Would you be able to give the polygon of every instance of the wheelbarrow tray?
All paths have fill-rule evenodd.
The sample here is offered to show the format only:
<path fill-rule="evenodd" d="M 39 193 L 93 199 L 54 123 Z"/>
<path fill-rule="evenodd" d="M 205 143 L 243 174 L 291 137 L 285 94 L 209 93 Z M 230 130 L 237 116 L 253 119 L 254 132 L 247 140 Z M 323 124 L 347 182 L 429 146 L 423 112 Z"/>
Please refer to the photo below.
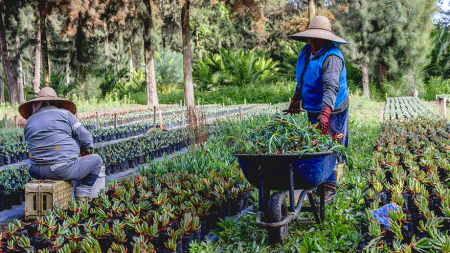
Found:
<path fill-rule="evenodd" d="M 238 159 L 241 168 L 247 180 L 255 187 L 259 189 L 259 181 L 260 173 L 259 169 L 261 169 L 264 183 L 265 190 L 276 190 L 285 191 L 289 190 L 289 185 L 290 177 L 289 170 L 291 166 L 293 167 L 294 189 L 313 189 L 325 181 L 333 172 L 336 161 L 336 152 L 322 152 L 313 154 L 303 154 L 301 157 L 297 154 L 263 155 L 234 154 Z"/>

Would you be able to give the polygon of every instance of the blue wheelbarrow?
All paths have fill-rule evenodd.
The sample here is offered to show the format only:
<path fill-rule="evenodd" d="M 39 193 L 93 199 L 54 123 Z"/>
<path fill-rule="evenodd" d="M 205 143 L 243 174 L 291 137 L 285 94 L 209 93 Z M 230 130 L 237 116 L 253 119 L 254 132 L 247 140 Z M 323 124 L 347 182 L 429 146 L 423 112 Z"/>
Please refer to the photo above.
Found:
<path fill-rule="evenodd" d="M 247 180 L 255 187 L 259 189 L 259 207 L 257 219 L 257 225 L 268 230 L 270 244 L 283 243 L 288 231 L 288 223 L 292 220 L 296 218 L 299 212 L 313 212 L 316 221 L 319 225 L 325 218 L 324 182 L 333 172 L 336 161 L 336 152 L 322 152 L 324 153 L 305 154 L 300 157 L 298 154 L 268 155 L 257 155 L 235 154 L 238 159 L 241 168 Z M 317 188 L 320 198 L 320 211 L 318 212 L 311 191 Z M 295 205 L 294 190 L 302 190 L 298 199 L 298 203 Z M 302 207 L 302 203 L 305 196 L 308 196 L 310 207 Z M 288 206 L 283 191 L 288 191 L 290 205 Z M 276 191 L 271 196 L 269 191 Z"/>

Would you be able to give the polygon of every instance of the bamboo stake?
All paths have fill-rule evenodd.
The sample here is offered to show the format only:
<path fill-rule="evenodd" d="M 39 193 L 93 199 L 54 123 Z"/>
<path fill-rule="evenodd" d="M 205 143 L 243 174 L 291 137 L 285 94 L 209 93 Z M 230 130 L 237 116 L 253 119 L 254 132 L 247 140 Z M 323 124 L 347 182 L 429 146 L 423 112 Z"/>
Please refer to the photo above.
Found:
<path fill-rule="evenodd" d="M 156 107 L 155 105 L 153 109 L 154 113 L 154 118 L 153 116 L 154 120 L 154 130 L 156 130 Z"/>
<path fill-rule="evenodd" d="M 380 107 L 380 123 L 383 123 L 384 110 L 384 106 L 382 104 Z"/>
<path fill-rule="evenodd" d="M 99 113 L 100 112 L 96 111 L 96 121 L 97 129 L 100 129 L 99 117 Z"/>
<path fill-rule="evenodd" d="M 242 111 L 240 106 L 239 108 L 239 121 L 241 124 L 242 120 Z"/>
<path fill-rule="evenodd" d="M 443 119 L 446 119 L 446 97 L 444 97 L 443 100 Z"/>
<path fill-rule="evenodd" d="M 159 109 L 159 116 L 160 128 L 161 132 L 163 130 L 162 117 L 162 111 L 163 110 Z"/>
<path fill-rule="evenodd" d="M 117 125 L 118 121 L 117 123 L 118 119 L 117 118 L 118 116 L 116 112 L 114 115 L 114 129 L 117 129 Z"/>

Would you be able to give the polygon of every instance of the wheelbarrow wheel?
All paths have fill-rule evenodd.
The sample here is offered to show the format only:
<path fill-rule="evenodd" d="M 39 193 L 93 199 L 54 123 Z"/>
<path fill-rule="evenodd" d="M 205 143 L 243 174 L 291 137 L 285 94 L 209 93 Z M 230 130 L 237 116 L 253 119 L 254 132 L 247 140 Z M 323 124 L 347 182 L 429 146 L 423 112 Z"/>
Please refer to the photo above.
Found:
<path fill-rule="evenodd" d="M 267 209 L 266 216 L 267 221 L 272 223 L 281 221 L 288 216 L 288 209 L 286 200 L 283 193 L 277 192 L 272 195 L 269 200 Z M 288 223 L 284 226 L 275 228 L 268 228 L 269 244 L 276 244 L 278 243 L 283 244 L 284 239 L 287 237 L 288 229 Z"/>

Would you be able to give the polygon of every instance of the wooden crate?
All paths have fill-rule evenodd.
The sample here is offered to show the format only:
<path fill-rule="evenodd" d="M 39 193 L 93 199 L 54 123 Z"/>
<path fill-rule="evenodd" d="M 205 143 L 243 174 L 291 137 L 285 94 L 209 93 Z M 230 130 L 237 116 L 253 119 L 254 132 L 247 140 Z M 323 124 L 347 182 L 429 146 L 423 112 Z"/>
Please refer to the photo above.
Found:
<path fill-rule="evenodd" d="M 25 219 L 36 219 L 47 214 L 47 210 L 52 210 L 54 203 L 58 203 L 66 211 L 69 202 L 72 197 L 72 181 L 41 180 L 28 182 L 25 187 Z"/>

